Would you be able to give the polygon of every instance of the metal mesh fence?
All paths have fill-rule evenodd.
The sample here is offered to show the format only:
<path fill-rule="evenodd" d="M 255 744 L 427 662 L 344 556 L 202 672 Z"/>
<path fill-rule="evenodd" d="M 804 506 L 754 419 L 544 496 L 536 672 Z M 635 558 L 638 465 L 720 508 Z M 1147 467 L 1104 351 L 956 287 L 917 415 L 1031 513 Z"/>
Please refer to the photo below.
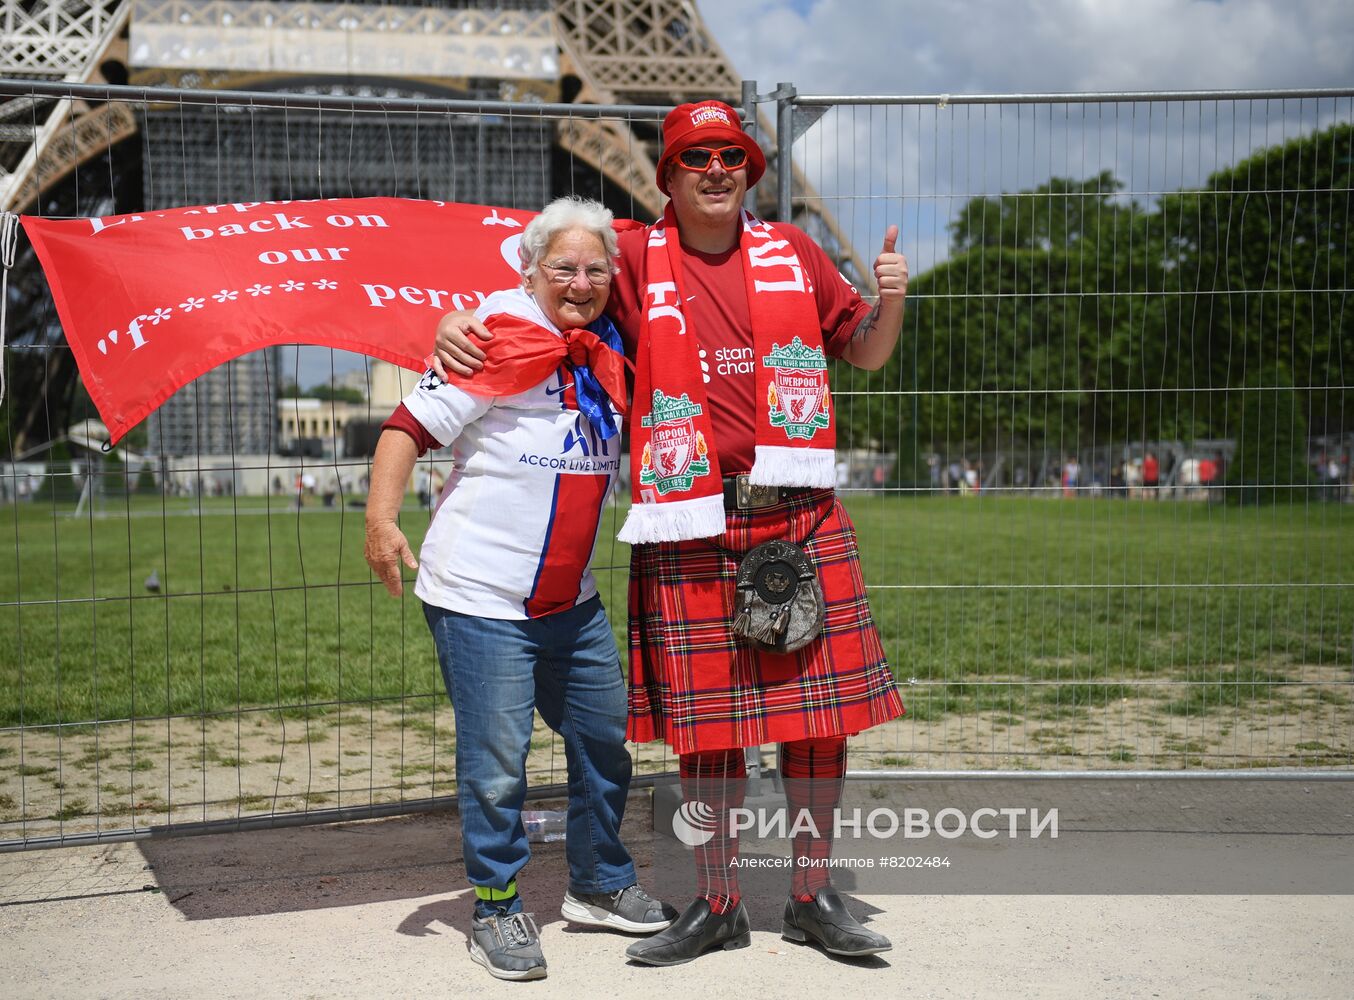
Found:
<path fill-rule="evenodd" d="M 30 247 L 22 240 L 12 277 L 4 413 L 7 456 L 0 485 L 6 537 L 0 664 L 8 691 L 0 733 L 0 841 L 12 847 L 225 823 L 241 825 L 404 811 L 443 804 L 454 791 L 455 736 L 452 716 L 417 600 L 392 601 L 373 583 L 362 556 L 363 507 L 376 428 L 413 383 L 413 375 L 323 348 L 279 348 L 246 355 L 186 385 L 111 454 L 101 452 L 48 292 Z M 122 96 L 135 132 L 83 150 L 83 161 L 27 211 L 55 217 L 103 215 L 184 204 L 284 198 L 387 195 L 531 207 L 570 191 L 608 197 L 622 217 L 634 212 L 623 191 L 554 145 L 554 135 L 592 113 L 533 106 L 316 96 L 303 108 L 292 95 L 254 94 L 237 103 L 208 92 Z M 419 470 L 401 520 L 415 546 L 429 523 L 429 493 L 448 471 L 447 456 L 435 454 Z M 532 785 L 545 788 L 565 781 L 563 746 L 540 724 L 527 765 Z M 611 608 L 624 608 L 624 557 L 612 545 L 601 557 Z M 665 769 L 662 752 L 646 747 L 635 754 L 640 772 Z M 662 108 L 606 115 L 610 122 L 661 118 Z"/>
<path fill-rule="evenodd" d="M 1351 397 L 1348 233 L 1354 108 L 1348 93 L 1273 96 L 1240 94 L 798 99 L 795 111 L 808 124 L 793 153 L 853 242 L 875 253 L 886 224 L 898 223 L 913 275 L 901 351 L 882 373 L 838 370 L 834 386 L 851 440 L 843 490 L 853 498 L 872 597 L 897 673 L 908 681 L 909 724 L 877 729 L 853 741 L 854 755 L 903 767 L 1096 768 L 1330 767 L 1349 764 L 1352 600 L 1349 572 Z"/>
<path fill-rule="evenodd" d="M 834 371 L 839 421 L 838 486 L 857 525 L 871 601 L 910 716 L 852 740 L 853 769 L 1058 769 L 1348 768 L 1354 682 L 1349 365 L 1354 343 L 1348 259 L 1351 95 L 934 99 L 798 98 L 784 100 L 779 160 L 790 156 L 816 193 L 782 190 L 790 215 L 873 260 L 889 224 L 899 224 L 913 275 L 901 349 L 882 372 Z M 246 825 L 429 808 L 454 792 L 455 729 L 417 601 L 389 601 L 361 558 L 370 432 L 410 384 L 334 351 L 290 347 L 248 356 L 187 386 L 111 455 L 91 447 L 72 361 L 30 249 L 21 244 L 10 282 L 0 521 L 0 671 L 7 693 L 0 729 L 0 842 L 11 847 L 224 823 Z M 138 125 L 125 139 L 106 138 L 28 211 L 75 217 L 232 199 L 389 195 L 535 207 L 557 193 L 600 195 L 622 216 L 639 214 L 624 188 L 556 142 L 575 117 L 652 128 L 666 110 L 310 97 L 108 91 Z M 609 511 L 596 568 L 617 636 L 623 640 L 627 556 Z M 537 788 L 564 781 L 563 748 L 540 726 L 527 766 Z M 428 522 L 426 503 L 411 495 L 401 520 L 415 546 Z M 638 775 L 671 769 L 663 749 L 635 748 Z M 432 492 L 446 465 L 423 466 L 414 492 Z M 276 399 L 289 386 L 326 392 Z"/>

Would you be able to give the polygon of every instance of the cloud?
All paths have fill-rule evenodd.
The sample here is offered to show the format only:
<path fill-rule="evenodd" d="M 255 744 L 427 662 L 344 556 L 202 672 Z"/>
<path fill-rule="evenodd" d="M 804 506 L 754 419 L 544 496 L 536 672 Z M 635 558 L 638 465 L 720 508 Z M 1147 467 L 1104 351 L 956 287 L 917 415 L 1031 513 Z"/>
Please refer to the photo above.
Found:
<path fill-rule="evenodd" d="M 1354 79 L 1354 23 L 1343 0 L 1030 0 L 1026 2 L 833 0 L 702 0 L 707 23 L 741 74 L 767 93 L 781 80 L 793 82 L 801 95 L 934 95 L 1221 90 L 1345 87 Z M 796 159 L 854 244 L 872 254 L 887 223 L 902 221 L 905 248 L 917 272 L 945 258 L 947 224 L 971 196 L 1030 188 L 1055 175 L 1088 179 L 1107 169 L 1127 185 L 1123 197 L 1151 204 L 1164 191 L 1197 186 L 1254 150 L 1351 117 L 1354 101 L 1221 101 L 951 105 L 844 106 L 829 113 L 795 145 Z"/>
<path fill-rule="evenodd" d="M 952 0 L 943 3 L 888 0 L 822 0 L 794 3 L 782 0 L 705 0 L 700 4 L 707 23 L 742 75 L 768 91 L 778 80 L 792 80 L 803 93 L 899 94 L 1275 88 L 1345 86 L 1354 74 L 1354 21 L 1344 0 L 1027 0 L 1023 2 Z"/>

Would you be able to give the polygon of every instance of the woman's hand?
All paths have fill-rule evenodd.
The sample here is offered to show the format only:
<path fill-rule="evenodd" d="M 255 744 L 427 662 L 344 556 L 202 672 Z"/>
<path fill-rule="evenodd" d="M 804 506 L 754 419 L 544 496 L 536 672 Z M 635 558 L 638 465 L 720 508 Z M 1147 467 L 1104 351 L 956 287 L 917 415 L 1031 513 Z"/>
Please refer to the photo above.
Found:
<path fill-rule="evenodd" d="M 368 564 L 392 596 L 399 597 L 404 592 L 400 566 L 400 562 L 417 572 L 418 563 L 404 535 L 393 520 L 368 522 L 367 527 L 364 555 Z"/>
<path fill-rule="evenodd" d="M 393 597 L 401 596 L 403 591 L 400 562 L 415 570 L 419 565 L 396 521 L 402 504 L 406 487 L 417 457 L 417 446 L 411 436 L 399 430 L 385 429 L 378 440 L 373 459 L 366 511 L 366 534 L 364 556 L 370 567 Z"/>

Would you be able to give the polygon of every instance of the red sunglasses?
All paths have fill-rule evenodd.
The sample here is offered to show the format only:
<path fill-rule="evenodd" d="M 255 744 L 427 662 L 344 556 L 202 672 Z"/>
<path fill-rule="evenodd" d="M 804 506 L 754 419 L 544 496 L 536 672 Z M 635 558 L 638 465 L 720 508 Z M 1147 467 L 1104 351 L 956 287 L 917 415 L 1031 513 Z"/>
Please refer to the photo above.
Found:
<path fill-rule="evenodd" d="M 718 157 L 725 169 L 731 171 L 746 165 L 748 155 L 746 150 L 739 146 L 731 145 L 716 149 L 701 147 L 692 147 L 684 150 L 677 154 L 676 161 L 682 168 L 698 172 L 703 172 L 709 169 L 713 157 Z"/>

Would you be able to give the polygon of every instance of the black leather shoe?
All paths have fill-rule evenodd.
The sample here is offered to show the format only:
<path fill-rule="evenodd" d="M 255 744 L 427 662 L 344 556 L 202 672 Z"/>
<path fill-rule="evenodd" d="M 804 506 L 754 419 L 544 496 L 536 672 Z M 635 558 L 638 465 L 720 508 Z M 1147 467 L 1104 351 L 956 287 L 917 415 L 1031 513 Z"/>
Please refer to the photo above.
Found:
<path fill-rule="evenodd" d="M 751 943 L 750 921 L 741 901 L 725 914 L 712 913 L 707 899 L 697 898 L 675 921 L 664 930 L 627 948 L 626 957 L 639 962 L 656 966 L 671 966 L 689 962 L 709 950 L 719 947 L 726 951 L 749 947 Z"/>
<path fill-rule="evenodd" d="M 850 913 L 836 890 L 829 886 L 819 890 L 812 901 L 802 902 L 791 896 L 785 906 L 782 938 L 797 942 L 813 941 L 831 954 L 849 957 L 864 957 L 890 950 L 892 946 L 887 937 L 863 927 Z"/>

